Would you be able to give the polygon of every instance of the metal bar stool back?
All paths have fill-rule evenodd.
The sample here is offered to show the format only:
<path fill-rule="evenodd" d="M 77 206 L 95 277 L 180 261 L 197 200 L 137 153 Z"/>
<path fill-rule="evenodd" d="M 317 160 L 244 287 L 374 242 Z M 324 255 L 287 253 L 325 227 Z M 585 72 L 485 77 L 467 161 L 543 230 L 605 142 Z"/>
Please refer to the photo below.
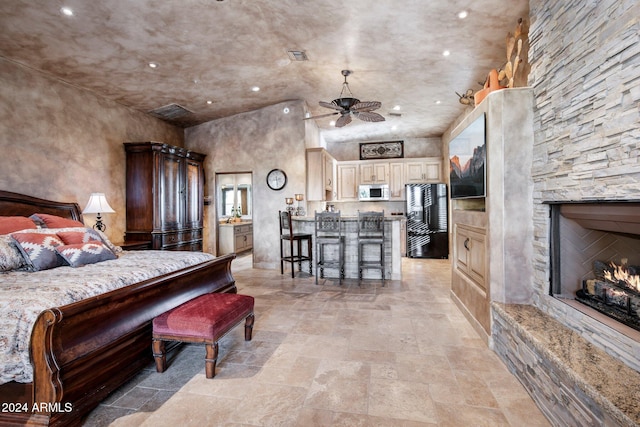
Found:
<path fill-rule="evenodd" d="M 384 212 L 370 211 L 362 212 L 358 211 L 358 258 L 359 278 L 363 279 L 363 269 L 377 269 L 381 270 L 382 281 L 384 286 L 385 274 L 385 251 L 384 244 L 385 240 L 384 217 Z M 379 247 L 380 256 L 378 260 L 364 259 L 370 257 L 365 257 L 364 250 L 367 245 L 374 245 Z"/>
<path fill-rule="evenodd" d="M 344 276 L 345 246 L 344 237 L 342 234 L 342 222 L 340 212 L 315 212 L 315 230 L 316 252 L 316 285 L 318 282 L 318 269 L 320 269 L 320 277 L 324 277 L 324 268 L 333 268 L 338 269 L 339 278 L 341 283 Z M 337 258 L 327 259 L 325 251 L 325 245 L 337 245 L 336 252 Z"/>
<path fill-rule="evenodd" d="M 308 233 L 294 233 L 290 213 L 286 211 L 279 211 L 280 241 L 280 254 L 281 274 L 284 274 L 284 263 L 288 261 L 291 265 L 291 274 L 293 279 L 295 276 L 295 263 L 298 263 L 299 271 L 302 271 L 302 262 L 309 262 L 309 274 L 312 275 L 312 234 Z M 307 241 L 307 255 L 302 254 L 302 242 Z M 287 255 L 285 255 L 285 243 L 288 242 L 289 250 Z"/>

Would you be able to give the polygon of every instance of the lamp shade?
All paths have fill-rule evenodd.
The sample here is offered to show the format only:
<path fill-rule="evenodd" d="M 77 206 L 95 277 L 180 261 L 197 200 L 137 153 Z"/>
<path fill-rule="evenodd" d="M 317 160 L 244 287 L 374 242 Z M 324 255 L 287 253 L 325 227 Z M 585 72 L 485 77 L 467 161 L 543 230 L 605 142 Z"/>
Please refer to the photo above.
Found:
<path fill-rule="evenodd" d="M 83 214 L 96 213 L 96 214 L 109 213 L 115 213 L 115 212 L 108 203 L 104 193 L 91 193 L 90 198 L 86 206 L 83 211 Z"/>

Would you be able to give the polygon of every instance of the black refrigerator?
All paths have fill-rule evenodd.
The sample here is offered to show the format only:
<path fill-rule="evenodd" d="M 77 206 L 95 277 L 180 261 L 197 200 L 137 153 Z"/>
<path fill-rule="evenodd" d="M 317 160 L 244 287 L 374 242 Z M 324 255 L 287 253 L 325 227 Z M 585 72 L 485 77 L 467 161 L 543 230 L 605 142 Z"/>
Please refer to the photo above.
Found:
<path fill-rule="evenodd" d="M 413 258 L 448 258 L 449 251 L 448 222 L 447 189 L 446 184 L 440 183 L 436 184 L 407 184 L 405 190 L 406 197 L 407 237 L 407 256 Z"/>

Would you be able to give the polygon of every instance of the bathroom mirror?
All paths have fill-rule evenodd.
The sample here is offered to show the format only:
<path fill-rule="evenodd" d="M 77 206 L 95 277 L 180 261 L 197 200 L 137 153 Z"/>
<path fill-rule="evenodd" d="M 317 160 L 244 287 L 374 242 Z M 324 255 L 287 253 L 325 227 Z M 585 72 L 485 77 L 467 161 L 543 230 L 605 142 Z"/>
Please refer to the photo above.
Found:
<path fill-rule="evenodd" d="M 218 216 L 221 219 L 237 216 L 238 212 L 243 219 L 250 219 L 252 215 L 251 173 L 221 173 L 216 175 L 218 186 L 217 196 Z"/>

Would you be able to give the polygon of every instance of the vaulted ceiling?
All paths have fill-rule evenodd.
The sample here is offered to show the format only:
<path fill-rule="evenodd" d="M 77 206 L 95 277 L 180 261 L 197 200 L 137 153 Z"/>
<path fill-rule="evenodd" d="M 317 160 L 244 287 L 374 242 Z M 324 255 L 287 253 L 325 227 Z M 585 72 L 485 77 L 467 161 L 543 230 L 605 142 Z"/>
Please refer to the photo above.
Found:
<path fill-rule="evenodd" d="M 342 128 L 333 128 L 330 117 L 315 120 L 328 142 L 439 136 L 464 109 L 457 96 L 469 89 L 478 90 L 489 69 L 502 67 L 506 61 L 506 34 L 514 30 L 519 18 L 528 19 L 528 0 L 331 0 L 313 1 L 291 0 L 64 0 L 37 2 L 30 0 L 3 0 L 0 4 L 0 56 L 22 64 L 135 109 L 152 113 L 184 127 L 294 99 L 305 99 L 313 116 L 332 112 L 317 103 L 339 97 L 343 82 L 342 69 L 354 72 L 347 78 L 353 95 L 363 101 L 382 101 L 379 112 L 387 121 L 369 124 L 358 120 Z M 308 60 L 298 62 L 289 51 L 303 51 Z M 72 15 L 63 14 L 63 6 L 71 9 Z M 462 10 L 468 13 L 463 20 L 457 16 Z"/>

